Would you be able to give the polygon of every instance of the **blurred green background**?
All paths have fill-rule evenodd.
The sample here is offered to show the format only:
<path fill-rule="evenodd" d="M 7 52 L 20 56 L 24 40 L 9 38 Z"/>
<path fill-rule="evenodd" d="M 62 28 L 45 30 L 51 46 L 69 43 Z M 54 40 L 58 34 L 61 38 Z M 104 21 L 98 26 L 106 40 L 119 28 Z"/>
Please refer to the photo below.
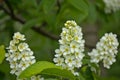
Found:
<path fill-rule="evenodd" d="M 102 0 L 0 0 L 0 45 L 5 45 L 6 47 L 8 46 L 11 39 L 12 39 L 13 33 L 18 31 L 26 35 L 26 41 L 29 45 L 32 50 L 33 50 L 37 60 L 38 61 L 40 60 L 45 61 L 43 60 L 52 62 L 55 52 L 53 51 L 59 47 L 58 39 L 62 29 L 63 26 L 64 28 L 64 23 L 68 20 L 75 20 L 82 28 L 84 34 L 84 38 L 86 41 L 86 50 L 90 50 L 94 48 L 95 48 L 96 42 L 99 41 L 100 37 L 104 35 L 107 32 L 112 32 L 118 35 L 118 39 L 120 43 L 120 11 L 118 11 L 114 13 L 106 14 L 104 11 L 104 6 L 105 6 Z M 109 70 L 107 70 L 101 67 L 101 75 L 100 80 L 120 80 L 120 49 L 116 58 L 117 59 L 116 63 L 113 64 Z M 10 74 L 9 71 L 10 73 L 9 63 L 4 60 L 4 61 L 0 66 L 0 80 L 15 80 L 15 76 Z"/>

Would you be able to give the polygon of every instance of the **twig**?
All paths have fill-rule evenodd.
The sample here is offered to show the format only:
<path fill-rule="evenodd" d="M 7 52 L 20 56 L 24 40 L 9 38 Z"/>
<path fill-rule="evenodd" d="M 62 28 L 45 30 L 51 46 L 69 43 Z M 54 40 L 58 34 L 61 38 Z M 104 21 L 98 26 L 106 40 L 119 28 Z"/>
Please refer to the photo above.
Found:
<path fill-rule="evenodd" d="M 27 23 L 26 22 L 24 19 L 19 17 L 20 16 L 15 15 L 13 10 L 10 4 L 7 0 L 4 0 L 8 2 L 5 2 L 8 8 L 8 9 L 0 5 L 0 8 L 13 19 L 23 24 Z M 44 29 L 43 29 L 40 27 L 39 27 L 34 26 L 30 28 L 38 33 L 50 38 L 50 39 L 57 40 L 59 39 L 59 36 L 53 34 L 49 32 Z"/>
<path fill-rule="evenodd" d="M 60 39 L 59 38 L 59 37 L 46 31 L 47 30 L 37 27 L 32 27 L 33 30 L 37 32 L 43 34 L 41 35 L 48 36 L 46 37 L 56 40 Z"/>
<path fill-rule="evenodd" d="M 25 23 L 25 20 L 15 15 L 14 14 L 14 13 L 11 14 L 10 10 L 9 10 L 6 8 L 0 5 L 0 9 L 1 9 L 12 18 L 12 19 L 17 21 L 23 24 Z"/>
<path fill-rule="evenodd" d="M 9 9 L 9 11 L 12 17 L 13 15 L 14 17 L 14 12 L 11 5 L 10 4 L 8 0 L 4 0 L 4 1 Z"/>
<path fill-rule="evenodd" d="M 5 0 L 5 2 L 8 8 L 6 8 L 1 5 L 0 4 L 0 9 L 1 9 L 12 18 L 12 19 L 17 21 L 23 24 L 27 23 L 26 22 L 25 20 L 17 15 L 15 15 L 11 5 L 10 4 L 8 0 Z M 43 35 L 51 39 L 56 40 L 60 39 L 60 37 L 49 32 L 42 27 L 42 26 L 46 26 L 43 24 L 39 27 L 35 26 L 31 27 L 31 29 L 38 33 Z M 89 48 L 94 48 L 94 46 L 91 46 L 86 44 L 85 46 Z M 57 4 L 59 8 L 60 11 L 60 4 L 59 0 L 57 0 Z"/>

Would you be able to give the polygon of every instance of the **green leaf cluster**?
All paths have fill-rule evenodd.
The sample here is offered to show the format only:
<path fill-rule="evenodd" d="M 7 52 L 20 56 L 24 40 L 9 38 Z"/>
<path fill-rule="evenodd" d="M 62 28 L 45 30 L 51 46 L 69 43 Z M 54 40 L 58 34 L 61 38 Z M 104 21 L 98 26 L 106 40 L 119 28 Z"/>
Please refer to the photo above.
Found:
<path fill-rule="evenodd" d="M 23 79 L 24 78 L 28 78 L 35 75 L 40 74 L 49 75 L 53 76 L 57 76 L 59 78 L 63 78 L 64 80 L 64 78 L 72 80 L 76 80 L 75 79 L 74 75 L 70 72 L 71 71 L 65 70 L 59 67 L 52 63 L 45 61 L 39 61 L 30 66 L 21 73 L 18 78 Z"/>

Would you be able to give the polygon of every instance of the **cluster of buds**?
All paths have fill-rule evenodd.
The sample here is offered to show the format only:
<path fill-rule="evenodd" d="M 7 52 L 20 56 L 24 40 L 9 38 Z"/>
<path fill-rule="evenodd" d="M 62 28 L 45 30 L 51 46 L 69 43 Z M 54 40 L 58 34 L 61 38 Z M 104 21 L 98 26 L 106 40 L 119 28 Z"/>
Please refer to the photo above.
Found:
<path fill-rule="evenodd" d="M 10 44 L 8 48 L 7 46 L 8 53 L 6 53 L 6 60 L 9 61 L 10 65 L 10 68 L 13 69 L 9 72 L 12 74 L 16 74 L 14 75 L 19 76 L 20 73 L 25 69 L 32 64 L 36 62 L 35 57 L 33 55 L 33 51 L 30 50 L 32 49 L 30 49 L 28 44 L 23 41 L 27 40 L 25 38 L 25 36 L 18 32 L 16 32 L 13 37 L 13 40 L 10 41 Z M 37 79 L 32 79 L 32 78 L 30 79 L 35 80 Z"/>
<path fill-rule="evenodd" d="M 97 49 L 93 49 L 90 53 L 87 54 L 89 55 L 91 59 L 91 63 L 96 63 L 96 64 L 100 62 L 101 61 L 103 61 L 104 68 L 105 67 L 109 69 L 111 64 L 112 65 L 116 60 L 115 58 L 116 56 L 118 51 L 117 50 L 119 44 L 117 38 L 116 39 L 117 36 L 115 34 L 111 33 L 107 33 L 99 40 L 101 41 L 97 43 L 96 48 Z"/>
<path fill-rule="evenodd" d="M 105 12 L 107 13 L 111 13 L 112 11 L 115 12 L 119 10 L 120 10 L 120 0 L 103 0 L 103 1 L 105 4 Z"/>
<path fill-rule="evenodd" d="M 59 40 L 60 48 L 55 50 L 55 58 L 52 60 L 57 64 L 55 65 L 60 66 L 64 69 L 67 69 L 71 71 L 74 75 L 78 75 L 78 72 L 76 71 L 74 71 L 82 66 L 82 60 L 84 56 L 83 51 L 84 53 L 84 45 L 85 41 L 83 39 L 83 35 L 81 31 L 81 27 L 77 25 L 75 21 L 67 21 L 65 24 L 65 26 L 62 30 L 62 32 L 60 36 L 61 36 L 61 39 Z"/>

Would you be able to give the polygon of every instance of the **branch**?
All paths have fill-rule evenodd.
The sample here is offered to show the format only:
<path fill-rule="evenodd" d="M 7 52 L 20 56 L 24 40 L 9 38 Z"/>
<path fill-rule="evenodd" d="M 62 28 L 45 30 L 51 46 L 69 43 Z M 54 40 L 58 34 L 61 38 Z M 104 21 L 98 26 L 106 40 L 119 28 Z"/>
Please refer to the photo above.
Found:
<path fill-rule="evenodd" d="M 13 15 L 14 17 L 14 12 L 11 5 L 10 4 L 8 0 L 4 0 L 4 1 L 9 9 L 9 11 L 12 17 Z"/>
<path fill-rule="evenodd" d="M 6 6 L 7 4 L 8 9 L 0 5 L 0 8 L 14 20 L 15 20 L 23 24 L 27 23 L 26 22 L 24 19 L 19 17 L 20 16 L 15 15 L 12 8 L 10 4 L 7 0 L 5 0 Z M 50 39 L 57 40 L 59 39 L 59 36 L 58 36 L 46 31 L 46 30 L 36 26 L 34 26 L 30 28 L 38 33 L 50 38 Z"/>
<path fill-rule="evenodd" d="M 59 38 L 59 37 L 46 31 L 47 30 L 37 27 L 32 27 L 33 30 L 37 32 L 42 34 L 43 35 L 55 40 L 58 40 Z"/>
<path fill-rule="evenodd" d="M 12 12 L 8 9 L 0 5 L 0 9 L 1 9 L 12 18 L 12 19 L 17 21 L 23 24 L 25 23 L 25 20 L 21 18 L 18 16 L 14 15 L 14 13 L 10 13 Z"/>
<path fill-rule="evenodd" d="M 13 10 L 9 2 L 7 1 L 9 0 L 5 0 L 6 6 L 7 4 L 8 9 L 0 5 L 0 8 L 14 20 L 15 20 L 21 23 L 21 24 L 25 24 L 27 22 L 25 20 L 17 15 L 15 15 Z M 31 27 L 31 29 L 38 33 L 43 35 L 51 39 L 56 40 L 60 39 L 60 37 L 49 32 L 45 30 L 42 26 L 45 26 L 44 22 L 40 27 L 35 26 Z M 86 44 L 85 46 L 91 49 L 95 47 L 93 46 L 91 46 Z M 60 10 L 60 4 L 59 0 L 58 1 L 57 3 L 59 4 L 57 4 Z"/>

